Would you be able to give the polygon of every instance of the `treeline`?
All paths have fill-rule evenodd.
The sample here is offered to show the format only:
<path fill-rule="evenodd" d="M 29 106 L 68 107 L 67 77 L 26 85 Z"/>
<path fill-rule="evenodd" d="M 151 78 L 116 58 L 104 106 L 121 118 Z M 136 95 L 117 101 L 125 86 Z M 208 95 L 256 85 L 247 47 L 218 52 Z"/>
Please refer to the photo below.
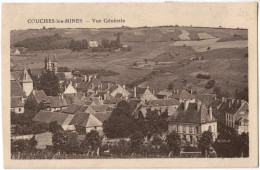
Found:
<path fill-rule="evenodd" d="M 26 38 L 26 39 L 22 41 L 18 41 L 18 42 L 14 44 L 14 47 L 24 47 L 31 51 L 45 50 L 58 49 L 70 49 L 73 51 L 79 51 L 83 49 L 87 49 L 89 45 L 87 40 L 81 40 L 77 41 L 71 38 L 63 37 L 58 34 L 54 34 L 54 35 L 47 36 L 43 36 L 30 38 Z"/>

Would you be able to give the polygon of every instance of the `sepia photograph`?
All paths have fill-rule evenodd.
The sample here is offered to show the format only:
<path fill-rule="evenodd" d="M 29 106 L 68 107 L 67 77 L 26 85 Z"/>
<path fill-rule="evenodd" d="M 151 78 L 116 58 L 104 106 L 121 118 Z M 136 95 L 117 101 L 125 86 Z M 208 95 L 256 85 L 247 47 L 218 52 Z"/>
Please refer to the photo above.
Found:
<path fill-rule="evenodd" d="M 250 60 L 257 61 L 257 53 L 249 51 L 251 43 L 255 48 L 256 42 L 249 43 L 251 31 L 258 28 L 251 29 L 248 17 L 251 13 L 256 18 L 250 19 L 256 23 L 257 16 L 256 3 L 247 3 L 256 13 L 242 9 L 242 4 L 213 4 L 198 3 L 194 8 L 192 4 L 185 4 L 190 10 L 189 15 L 198 12 L 192 19 L 180 18 L 187 11 L 176 3 L 147 4 L 113 4 L 115 11 L 110 15 L 75 15 L 61 17 L 53 15 L 63 8 L 71 9 L 75 3 L 69 7 L 64 4 L 48 5 L 58 10 L 48 15 L 37 15 L 36 9 L 47 6 L 47 4 L 4 4 L 3 14 L 10 8 L 19 9 L 24 5 L 22 21 L 17 23 L 17 27 L 4 27 L 9 34 L 5 58 L 8 63 L 6 74 L 10 75 L 9 88 L 6 93 L 10 98 L 5 114 L 8 118 L 9 148 L 9 160 L 98 160 L 122 160 L 127 159 L 150 160 L 194 160 L 238 160 L 257 159 L 258 145 L 254 143 L 254 147 L 249 143 L 258 138 L 256 124 L 257 114 L 256 95 L 249 82 L 250 74 L 256 73 L 256 61 L 249 67 Z M 161 10 L 158 14 L 164 22 L 159 22 L 148 7 L 154 7 Z M 137 17 L 139 12 L 146 22 L 135 23 L 129 16 Z M 107 5 L 103 4 L 89 4 L 78 11 L 96 5 L 95 12 Z M 119 16 L 115 13 L 127 8 L 132 9 L 136 5 L 135 14 L 129 10 Z M 232 8 L 238 9 L 239 16 L 227 11 Z M 177 14 L 171 13 L 171 9 L 180 9 Z M 244 22 L 239 22 L 238 16 L 246 18 Z M 254 93 L 249 100 L 249 90 Z M 142 12 L 140 6 L 147 6 Z M 37 6 L 33 12 L 27 12 Z M 211 10 L 212 14 L 204 16 Z M 30 16 L 35 11 L 35 17 Z M 255 69 L 250 72 L 248 68 Z M 232 24 L 228 23 L 233 19 Z M 224 6 L 224 10 L 219 11 Z"/>

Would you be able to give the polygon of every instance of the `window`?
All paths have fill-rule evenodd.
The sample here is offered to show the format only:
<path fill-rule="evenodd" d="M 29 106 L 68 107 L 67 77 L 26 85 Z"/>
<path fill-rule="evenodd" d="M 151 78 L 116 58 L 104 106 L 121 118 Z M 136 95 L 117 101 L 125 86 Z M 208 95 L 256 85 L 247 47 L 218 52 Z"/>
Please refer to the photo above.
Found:
<path fill-rule="evenodd" d="M 189 129 L 189 133 L 192 133 L 192 127 L 190 125 Z"/>
<path fill-rule="evenodd" d="M 21 108 L 17 109 L 20 111 L 18 112 L 21 112 Z"/>
<path fill-rule="evenodd" d="M 183 126 L 183 133 L 186 133 L 186 128 L 187 127 Z"/>
<path fill-rule="evenodd" d="M 199 127 L 197 125 L 196 129 L 196 133 L 199 133 Z"/>

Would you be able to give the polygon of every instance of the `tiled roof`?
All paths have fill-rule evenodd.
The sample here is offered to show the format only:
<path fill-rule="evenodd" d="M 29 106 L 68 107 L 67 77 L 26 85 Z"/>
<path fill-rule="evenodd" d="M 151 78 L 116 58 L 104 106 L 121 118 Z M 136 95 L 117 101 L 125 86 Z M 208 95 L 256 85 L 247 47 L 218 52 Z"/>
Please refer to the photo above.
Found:
<path fill-rule="evenodd" d="M 92 105 L 94 106 L 89 106 L 96 112 L 105 112 L 109 107 L 109 105 Z"/>
<path fill-rule="evenodd" d="M 206 106 L 206 105 L 202 103 L 199 110 L 197 110 L 197 103 L 189 103 L 188 107 L 186 111 L 184 109 L 184 103 L 181 103 L 181 104 L 177 110 L 175 111 L 170 119 L 170 121 L 174 122 L 189 123 L 196 123 L 196 124 L 212 122 L 213 121 L 217 121 L 214 117 L 212 114 L 212 120 L 210 120 L 209 110 Z"/>
<path fill-rule="evenodd" d="M 180 99 L 195 99 L 195 97 L 191 94 L 185 90 L 181 90 L 181 91 L 176 92 L 178 93 L 173 93 L 171 97 L 173 98 Z"/>
<path fill-rule="evenodd" d="M 157 95 L 161 95 L 168 96 L 172 95 L 172 91 L 159 91 L 161 92 L 157 93 Z"/>
<path fill-rule="evenodd" d="M 77 88 L 82 89 L 87 89 L 85 90 L 90 89 L 96 88 L 100 86 L 101 86 L 102 83 L 96 78 L 94 76 L 89 82 L 85 82 L 79 83 Z"/>
<path fill-rule="evenodd" d="M 59 112 L 53 112 L 42 110 L 41 111 L 37 113 L 37 115 L 32 119 L 35 121 L 46 123 L 48 124 L 52 122 L 57 121 L 57 124 L 60 125 L 64 125 L 62 124 L 66 123 L 67 118 L 71 115 L 68 114 Z"/>
<path fill-rule="evenodd" d="M 63 81 L 61 80 L 65 81 L 66 79 L 65 74 L 62 72 L 58 72 L 59 73 L 56 73 L 57 78 L 58 76 L 58 80 Z"/>
<path fill-rule="evenodd" d="M 11 108 L 20 107 L 24 107 L 24 103 L 21 98 L 22 97 L 11 97 Z"/>
<path fill-rule="evenodd" d="M 25 97 L 26 96 L 25 93 L 22 88 L 20 84 L 16 81 L 11 81 L 11 96 L 18 96 Z"/>
<path fill-rule="evenodd" d="M 93 115 L 103 123 L 104 121 L 109 120 L 107 119 L 111 116 L 112 112 L 110 111 L 108 112 L 98 112 L 94 114 Z"/>
<path fill-rule="evenodd" d="M 98 127 L 102 126 L 102 122 L 97 119 L 96 117 L 89 113 L 81 112 L 77 112 L 74 116 L 74 117 L 70 123 L 70 125 L 74 125 L 84 127 Z"/>
<path fill-rule="evenodd" d="M 32 82 L 32 80 L 27 70 L 25 68 L 21 73 L 19 79 L 19 81 L 28 82 Z"/>
<path fill-rule="evenodd" d="M 61 99 L 63 98 L 60 96 L 47 96 L 47 98 L 45 100 L 46 103 L 50 103 L 51 107 L 57 108 L 61 107 L 65 107 L 69 105 L 67 104 L 65 99 Z"/>
<path fill-rule="evenodd" d="M 47 97 L 46 93 L 42 90 L 35 90 L 34 94 L 35 92 L 35 95 L 34 95 L 38 103 L 38 104 L 42 102 L 42 101 L 47 99 Z"/>
<path fill-rule="evenodd" d="M 78 111 L 84 112 L 88 107 L 89 106 L 80 105 L 76 104 L 72 104 L 70 105 L 66 108 L 62 110 L 63 113 L 74 114 Z"/>
<path fill-rule="evenodd" d="M 195 96 L 196 100 L 198 100 L 202 102 L 208 106 L 212 104 L 210 103 L 213 103 L 215 99 L 216 95 L 214 94 L 196 94 Z"/>
<path fill-rule="evenodd" d="M 153 100 L 149 101 L 149 103 L 148 104 L 152 106 L 167 106 L 178 105 L 181 103 L 175 99 L 159 99 L 157 100 Z"/>

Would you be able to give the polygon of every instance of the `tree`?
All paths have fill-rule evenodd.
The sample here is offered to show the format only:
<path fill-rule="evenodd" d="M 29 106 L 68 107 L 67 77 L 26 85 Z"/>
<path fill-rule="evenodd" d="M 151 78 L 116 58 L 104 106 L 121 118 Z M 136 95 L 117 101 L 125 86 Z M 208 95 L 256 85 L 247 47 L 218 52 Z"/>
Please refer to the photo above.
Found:
<path fill-rule="evenodd" d="M 80 143 L 78 139 L 78 133 L 76 132 L 70 132 L 68 135 L 68 142 L 65 147 L 65 151 L 68 153 L 76 153 L 80 152 Z"/>
<path fill-rule="evenodd" d="M 103 130 L 107 137 L 112 138 L 118 138 L 127 137 L 136 129 L 136 125 L 135 125 L 133 120 L 132 119 L 122 115 L 111 115 L 111 117 L 109 117 L 108 121 L 105 121 L 103 125 Z"/>
<path fill-rule="evenodd" d="M 155 133 L 159 133 L 159 134 L 166 130 L 165 127 L 165 123 L 167 124 L 164 119 L 160 116 L 158 112 L 160 111 L 156 110 L 153 110 L 153 111 L 149 109 L 147 110 L 146 119 L 149 127 L 148 134 L 150 134 L 151 135 Z"/>
<path fill-rule="evenodd" d="M 144 135 L 141 133 L 143 132 L 137 131 L 133 133 L 130 137 L 130 144 L 131 148 L 134 153 L 139 153 L 139 152 L 143 146 L 144 140 Z"/>
<path fill-rule="evenodd" d="M 106 48 L 110 48 L 110 41 L 107 39 L 103 39 L 101 43 L 102 47 Z"/>
<path fill-rule="evenodd" d="M 200 148 L 202 152 L 202 156 L 203 156 L 206 157 L 204 156 L 208 157 L 209 155 L 210 148 L 213 142 L 213 139 L 212 132 L 208 131 L 206 131 L 202 133 L 202 136 L 199 141 L 199 148 Z"/>
<path fill-rule="evenodd" d="M 60 131 L 55 131 L 53 134 L 52 138 L 52 142 L 55 150 L 59 152 L 62 152 L 66 150 L 66 145 L 68 144 L 69 140 L 69 138 L 68 133 L 62 130 L 58 130 Z"/>
<path fill-rule="evenodd" d="M 215 80 L 209 80 L 205 86 L 206 89 L 209 89 L 214 87 L 215 85 Z"/>
<path fill-rule="evenodd" d="M 28 144 L 31 148 L 35 148 L 37 146 L 38 142 L 35 137 L 35 134 L 28 142 Z"/>
<path fill-rule="evenodd" d="M 49 130 L 51 133 L 55 133 L 55 132 L 63 130 L 62 129 L 62 127 L 56 123 L 58 122 L 56 121 L 54 121 L 50 123 L 49 126 Z"/>
<path fill-rule="evenodd" d="M 131 107 L 129 103 L 123 100 L 119 102 L 118 101 L 116 108 L 113 110 L 112 115 L 123 116 L 130 118 L 131 116 L 130 107 Z"/>
<path fill-rule="evenodd" d="M 40 78 L 40 82 L 42 89 L 48 96 L 57 96 L 60 92 L 60 87 L 58 78 L 55 74 L 54 72 L 47 70 L 47 72 L 43 73 L 42 74 Z"/>
<path fill-rule="evenodd" d="M 99 157 L 99 149 L 101 145 L 102 139 L 99 135 L 97 131 L 93 130 L 90 131 L 90 132 L 86 134 L 86 136 L 84 140 L 81 144 L 81 148 L 85 151 L 83 152 L 88 152 L 88 154 L 91 150 L 92 154 L 93 155 L 95 151 Z"/>
<path fill-rule="evenodd" d="M 174 86 L 172 82 L 168 84 L 168 90 L 173 90 Z"/>
<path fill-rule="evenodd" d="M 171 133 L 167 135 L 166 140 L 167 143 L 169 147 L 170 155 L 171 153 L 175 156 L 179 156 L 180 152 L 181 140 L 180 135 L 175 131 L 171 132 Z"/>

